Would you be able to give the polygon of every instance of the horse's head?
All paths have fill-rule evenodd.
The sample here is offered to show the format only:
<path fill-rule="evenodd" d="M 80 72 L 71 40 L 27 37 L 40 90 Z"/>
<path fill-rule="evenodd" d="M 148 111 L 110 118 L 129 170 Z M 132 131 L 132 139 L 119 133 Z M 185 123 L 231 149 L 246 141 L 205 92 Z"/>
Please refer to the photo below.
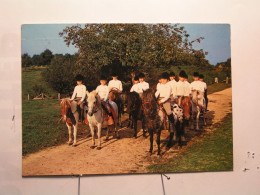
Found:
<path fill-rule="evenodd" d="M 155 97 L 154 92 L 152 89 L 148 89 L 143 92 L 143 101 L 142 105 L 144 113 L 144 115 L 148 116 L 153 117 L 156 115 L 157 111 L 157 105 Z"/>
<path fill-rule="evenodd" d="M 179 97 L 181 98 L 180 102 L 181 101 L 180 105 L 183 110 L 184 118 L 187 120 L 191 119 L 190 118 L 191 102 L 191 101 L 190 97 L 184 96 L 186 97 Z"/>
<path fill-rule="evenodd" d="M 64 121 L 66 121 L 67 114 L 69 110 L 70 108 L 71 110 L 71 101 L 67 98 L 62 99 L 58 100 L 62 103 L 60 103 L 61 105 L 61 112 L 63 120 Z"/>
<path fill-rule="evenodd" d="M 99 96 L 95 90 L 89 93 L 87 90 L 87 95 L 88 111 L 88 115 L 91 116 L 99 109 L 101 105 L 101 101 Z"/>

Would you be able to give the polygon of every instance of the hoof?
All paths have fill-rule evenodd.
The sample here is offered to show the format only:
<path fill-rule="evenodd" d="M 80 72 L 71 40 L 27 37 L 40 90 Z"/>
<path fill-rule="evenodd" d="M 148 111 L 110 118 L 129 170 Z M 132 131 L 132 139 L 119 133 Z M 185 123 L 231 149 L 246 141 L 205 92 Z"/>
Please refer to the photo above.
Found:
<path fill-rule="evenodd" d="M 158 151 L 157 156 L 161 156 L 161 153 L 159 152 Z"/>
<path fill-rule="evenodd" d="M 72 146 L 75 147 L 77 146 L 76 142 L 75 145 L 73 142 Z"/>
<path fill-rule="evenodd" d="M 68 145 L 72 145 L 74 143 L 72 142 L 68 142 L 67 141 Z"/>
<path fill-rule="evenodd" d="M 98 145 L 97 150 L 101 150 L 101 146 L 99 146 Z"/>
<path fill-rule="evenodd" d="M 93 149 L 96 147 L 94 146 L 89 147 L 92 149 Z"/>
<path fill-rule="evenodd" d="M 106 136 L 105 141 L 108 141 L 109 139 L 109 137 L 107 137 Z"/>
<path fill-rule="evenodd" d="M 116 139 L 120 139 L 120 138 L 119 134 L 117 137 L 116 135 Z"/>

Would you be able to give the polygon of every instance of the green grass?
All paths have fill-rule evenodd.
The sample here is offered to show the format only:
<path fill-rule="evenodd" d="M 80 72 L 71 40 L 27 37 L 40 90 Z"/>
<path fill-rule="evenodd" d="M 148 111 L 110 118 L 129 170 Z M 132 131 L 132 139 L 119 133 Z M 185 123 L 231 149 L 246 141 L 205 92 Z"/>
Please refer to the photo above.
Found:
<path fill-rule="evenodd" d="M 34 85 L 41 85 L 46 91 L 47 95 L 53 97 L 57 97 L 57 92 L 49 87 L 47 82 L 44 81 L 41 74 L 45 69 L 45 67 L 34 67 L 36 68 L 30 67 L 32 68 L 23 68 L 22 71 L 22 98 L 23 100 L 27 100 L 28 94 L 29 93 L 31 99 L 34 95 L 35 96 L 40 94 L 35 94 L 32 88 L 33 88 Z"/>
<path fill-rule="evenodd" d="M 22 138 L 22 154 L 24 155 L 38 151 L 47 147 L 58 145 L 64 143 L 68 140 L 68 131 L 66 126 L 64 122 L 60 122 L 58 125 L 58 121 L 61 117 L 60 104 L 58 100 L 33 100 L 29 101 L 24 101 L 22 105 Z M 84 126 L 79 126 L 78 135 L 82 130 Z"/>
<path fill-rule="evenodd" d="M 230 88 L 231 86 L 231 84 L 221 83 L 215 83 L 213 84 L 208 86 L 207 94 L 211 94 L 215 92 L 221 91 L 227 88 Z"/>
<path fill-rule="evenodd" d="M 185 172 L 208 171 L 233 171 L 233 153 L 232 130 L 232 114 L 229 114 L 219 126 L 212 132 L 206 134 L 201 138 L 194 144 L 187 147 L 185 151 L 178 156 L 171 159 L 168 163 L 162 164 L 156 164 L 152 165 L 147 168 L 148 172 L 160 173 L 163 172 Z"/>

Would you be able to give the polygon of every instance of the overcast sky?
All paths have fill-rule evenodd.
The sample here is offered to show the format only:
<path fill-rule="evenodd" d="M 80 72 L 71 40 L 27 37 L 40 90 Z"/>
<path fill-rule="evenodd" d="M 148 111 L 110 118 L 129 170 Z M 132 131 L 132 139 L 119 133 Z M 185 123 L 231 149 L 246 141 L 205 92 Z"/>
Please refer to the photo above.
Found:
<path fill-rule="evenodd" d="M 74 24 L 27 24 L 22 26 L 22 54 L 27 53 L 31 56 L 42 53 L 45 49 L 49 49 L 55 54 L 64 54 L 68 53 L 73 54 L 78 50 L 73 46 L 67 47 L 63 39 L 59 36 L 59 32 L 62 32 L 63 29 L 68 26 L 72 26 Z M 207 58 L 211 64 L 215 65 L 216 63 L 226 61 L 231 56 L 230 41 L 230 26 L 227 24 L 181 24 L 181 26 L 184 26 L 190 36 L 189 39 L 192 40 L 201 37 L 206 38 L 199 44 L 194 45 L 194 49 L 202 49 L 208 52 Z"/>

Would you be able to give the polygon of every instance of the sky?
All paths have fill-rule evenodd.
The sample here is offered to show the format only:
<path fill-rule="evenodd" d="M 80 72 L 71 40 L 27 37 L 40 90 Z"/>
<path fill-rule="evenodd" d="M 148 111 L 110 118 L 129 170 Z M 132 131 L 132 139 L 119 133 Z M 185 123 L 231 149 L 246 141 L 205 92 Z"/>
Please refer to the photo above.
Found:
<path fill-rule="evenodd" d="M 27 53 L 31 56 L 42 53 L 45 49 L 49 49 L 55 54 L 67 54 L 65 53 L 73 54 L 78 51 L 75 47 L 71 45 L 68 47 L 65 43 L 62 37 L 59 36 L 59 32 L 62 32 L 64 28 L 68 26 L 72 26 L 74 24 L 26 24 L 22 26 L 22 54 Z M 204 37 L 205 38 L 201 43 L 197 43 L 192 46 L 196 49 L 202 49 L 206 52 L 208 52 L 206 58 L 212 65 L 216 65 L 216 63 L 225 61 L 231 57 L 230 38 L 230 25 L 226 24 L 180 24 L 180 26 L 184 26 L 187 32 L 190 36 L 189 39 L 190 41 L 200 37 Z"/>

